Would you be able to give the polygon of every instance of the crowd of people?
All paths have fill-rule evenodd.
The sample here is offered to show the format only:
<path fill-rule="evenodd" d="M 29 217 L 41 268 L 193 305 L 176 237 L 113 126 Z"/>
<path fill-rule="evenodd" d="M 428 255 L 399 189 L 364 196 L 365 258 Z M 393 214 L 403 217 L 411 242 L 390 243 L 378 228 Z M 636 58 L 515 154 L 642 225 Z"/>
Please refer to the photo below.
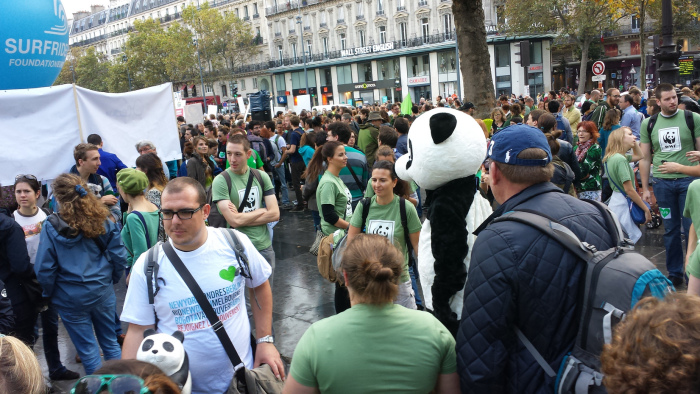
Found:
<path fill-rule="evenodd" d="M 75 393 L 122 392 L 178 393 L 182 388 L 155 366 L 136 359 L 146 332 L 183 333 L 194 393 L 226 393 L 236 372 L 218 332 L 222 327 L 246 369 L 267 365 L 276 378 L 285 381 L 284 393 L 347 392 L 553 392 L 554 382 L 516 339 L 514 328 L 519 328 L 555 371 L 575 342 L 578 285 L 584 268 L 573 254 L 519 224 L 493 221 L 507 212 L 523 210 L 543 213 L 601 251 L 614 246 L 606 220 L 585 199 L 606 202 L 633 244 L 643 235 L 630 212 L 630 203 L 640 207 L 647 223 L 655 209 L 663 222 L 668 278 L 678 290 L 687 286 L 687 293 L 643 300 L 616 330 L 615 338 L 600 356 L 608 392 L 698 392 L 699 371 L 695 349 L 699 344 L 700 253 L 695 253 L 700 234 L 696 230 L 700 148 L 699 80 L 686 91 L 661 83 L 646 99 L 638 88 L 588 91 L 579 110 L 575 93 L 563 90 L 536 97 L 501 96 L 488 118 L 476 120 L 489 144 L 488 157 L 477 174 L 478 189 L 495 211 L 476 231 L 460 324 L 456 337 L 423 306 L 416 267 L 423 216 L 431 201 L 415 182 L 399 179 L 393 163 L 412 151 L 407 138 L 413 122 L 436 108 L 450 108 L 475 117 L 475 105 L 452 97 L 421 100 L 404 114 L 399 103 L 366 106 L 358 109 L 336 106 L 328 111 L 277 112 L 272 120 L 260 121 L 238 115 L 207 116 L 200 124 L 177 118 L 182 159 L 163 162 L 151 141 L 134 142 L 139 157 L 130 169 L 94 133 L 73 149 L 75 165 L 51 181 L 42 183 L 34 174 L 18 174 L 13 185 L 1 188 L 0 239 L 0 392 L 44 393 L 48 388 L 32 350 L 40 325 L 50 381 L 77 380 Z M 289 369 L 274 344 L 272 287 L 275 271 L 274 230 L 282 211 L 312 215 L 316 237 L 312 252 L 326 236 L 347 237 L 334 298 L 336 315 L 312 324 L 299 341 Z M 65 369 L 58 348 L 59 317 L 70 337 L 86 374 Z M 217 322 L 206 316 L 187 277 L 191 276 L 216 312 Z M 128 287 L 122 311 L 119 316 L 114 286 Z"/>

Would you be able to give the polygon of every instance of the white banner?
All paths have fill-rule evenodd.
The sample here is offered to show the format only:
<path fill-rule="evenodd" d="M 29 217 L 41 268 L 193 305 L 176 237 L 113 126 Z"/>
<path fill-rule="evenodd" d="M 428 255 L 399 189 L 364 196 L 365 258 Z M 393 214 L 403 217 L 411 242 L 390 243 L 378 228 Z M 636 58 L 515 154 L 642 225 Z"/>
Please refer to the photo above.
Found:
<path fill-rule="evenodd" d="M 86 140 L 88 135 L 95 133 L 102 137 L 105 151 L 114 153 L 128 166 L 134 166 L 138 153 L 134 145 L 145 138 L 155 144 L 159 155 L 164 161 L 179 159 L 181 155 L 174 111 L 171 83 L 128 93 L 115 94 L 101 93 L 77 87 L 75 93 L 71 85 L 31 89 L 0 91 L 0 121 L 3 144 L 0 156 L 0 185 L 12 185 L 17 174 L 31 174 L 42 180 L 50 180 L 74 166 L 73 149 L 79 143 Z"/>

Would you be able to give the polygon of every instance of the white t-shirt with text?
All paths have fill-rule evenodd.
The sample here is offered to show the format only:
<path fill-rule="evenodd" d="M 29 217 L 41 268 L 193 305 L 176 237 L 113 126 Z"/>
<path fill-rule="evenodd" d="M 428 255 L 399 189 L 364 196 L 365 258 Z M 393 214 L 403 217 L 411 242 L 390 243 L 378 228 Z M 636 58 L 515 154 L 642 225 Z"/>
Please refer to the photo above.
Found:
<path fill-rule="evenodd" d="M 154 306 L 158 317 L 157 332 L 170 334 L 178 330 L 185 334 L 184 346 L 188 355 L 194 393 L 222 393 L 227 390 L 233 375 L 233 367 L 222 345 L 191 292 L 161 249 L 158 255 L 159 269 L 157 279 L 160 288 L 153 305 L 148 304 L 148 292 L 144 270 L 147 253 L 143 253 L 134 265 L 121 317 L 122 321 L 139 325 L 151 325 L 155 323 Z M 250 344 L 250 328 L 244 295 L 245 287 L 258 287 L 266 281 L 271 273 L 270 265 L 259 253 L 245 234 L 235 231 L 248 256 L 252 280 L 241 276 L 240 265 L 233 250 L 226 240 L 222 229 L 207 227 L 208 238 L 204 245 L 192 252 L 175 251 L 204 292 L 223 324 L 241 359 L 248 368 L 252 369 L 254 361 Z"/>
<path fill-rule="evenodd" d="M 30 259 L 30 264 L 34 264 L 37 251 L 40 239 L 40 235 L 43 225 L 43 223 L 47 217 L 45 213 L 42 209 L 38 209 L 35 215 L 27 217 L 20 214 L 18 210 L 13 213 L 15 221 L 21 226 L 24 233 L 28 252 Z"/>

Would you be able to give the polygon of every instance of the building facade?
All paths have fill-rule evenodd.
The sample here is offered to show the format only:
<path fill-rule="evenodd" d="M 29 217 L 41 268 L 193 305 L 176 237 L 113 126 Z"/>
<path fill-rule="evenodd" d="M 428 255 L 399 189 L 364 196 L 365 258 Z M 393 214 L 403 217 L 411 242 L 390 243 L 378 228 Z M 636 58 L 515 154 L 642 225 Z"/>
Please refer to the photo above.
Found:
<path fill-rule="evenodd" d="M 451 95 L 462 96 L 463 84 L 460 73 L 451 0 L 421 0 L 410 2 L 403 0 L 293 0 L 267 0 L 267 4 L 254 0 L 215 0 L 208 3 L 223 13 L 232 12 L 249 23 L 258 39 L 258 50 L 251 54 L 248 63 L 231 73 L 233 79 L 204 84 L 204 91 L 207 95 L 218 96 L 224 101 L 232 99 L 231 89 L 235 87 L 243 97 L 263 89 L 269 91 L 278 107 L 298 107 L 297 96 L 309 94 L 313 105 L 349 104 L 353 105 L 400 101 L 410 93 L 413 102 Z M 550 49 L 553 36 L 539 35 L 524 37 L 510 37 L 499 34 L 496 27 L 503 9 L 486 0 L 484 6 L 491 66 L 496 94 L 533 95 L 550 89 L 551 75 Z M 182 10 L 190 4 L 197 4 L 197 0 L 131 0 L 127 2 L 112 1 L 108 8 L 93 6 L 90 12 L 74 14 L 70 38 L 71 46 L 91 45 L 107 56 L 119 60 L 135 20 L 156 19 L 166 26 L 181 17 Z M 174 88 L 190 101 L 195 101 L 202 93 L 201 83 L 196 79 L 188 81 L 174 81 Z M 518 63 L 518 42 L 529 39 L 531 64 L 526 71 Z"/>

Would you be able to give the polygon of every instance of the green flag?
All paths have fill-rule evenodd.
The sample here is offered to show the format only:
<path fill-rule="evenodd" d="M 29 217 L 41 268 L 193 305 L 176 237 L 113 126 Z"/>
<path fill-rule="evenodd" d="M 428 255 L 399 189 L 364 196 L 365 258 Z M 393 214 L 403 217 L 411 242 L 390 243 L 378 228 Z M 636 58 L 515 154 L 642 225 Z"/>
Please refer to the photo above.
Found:
<path fill-rule="evenodd" d="M 400 115 L 412 115 L 412 108 L 413 104 L 411 98 L 410 92 L 408 92 L 401 105 Z"/>

